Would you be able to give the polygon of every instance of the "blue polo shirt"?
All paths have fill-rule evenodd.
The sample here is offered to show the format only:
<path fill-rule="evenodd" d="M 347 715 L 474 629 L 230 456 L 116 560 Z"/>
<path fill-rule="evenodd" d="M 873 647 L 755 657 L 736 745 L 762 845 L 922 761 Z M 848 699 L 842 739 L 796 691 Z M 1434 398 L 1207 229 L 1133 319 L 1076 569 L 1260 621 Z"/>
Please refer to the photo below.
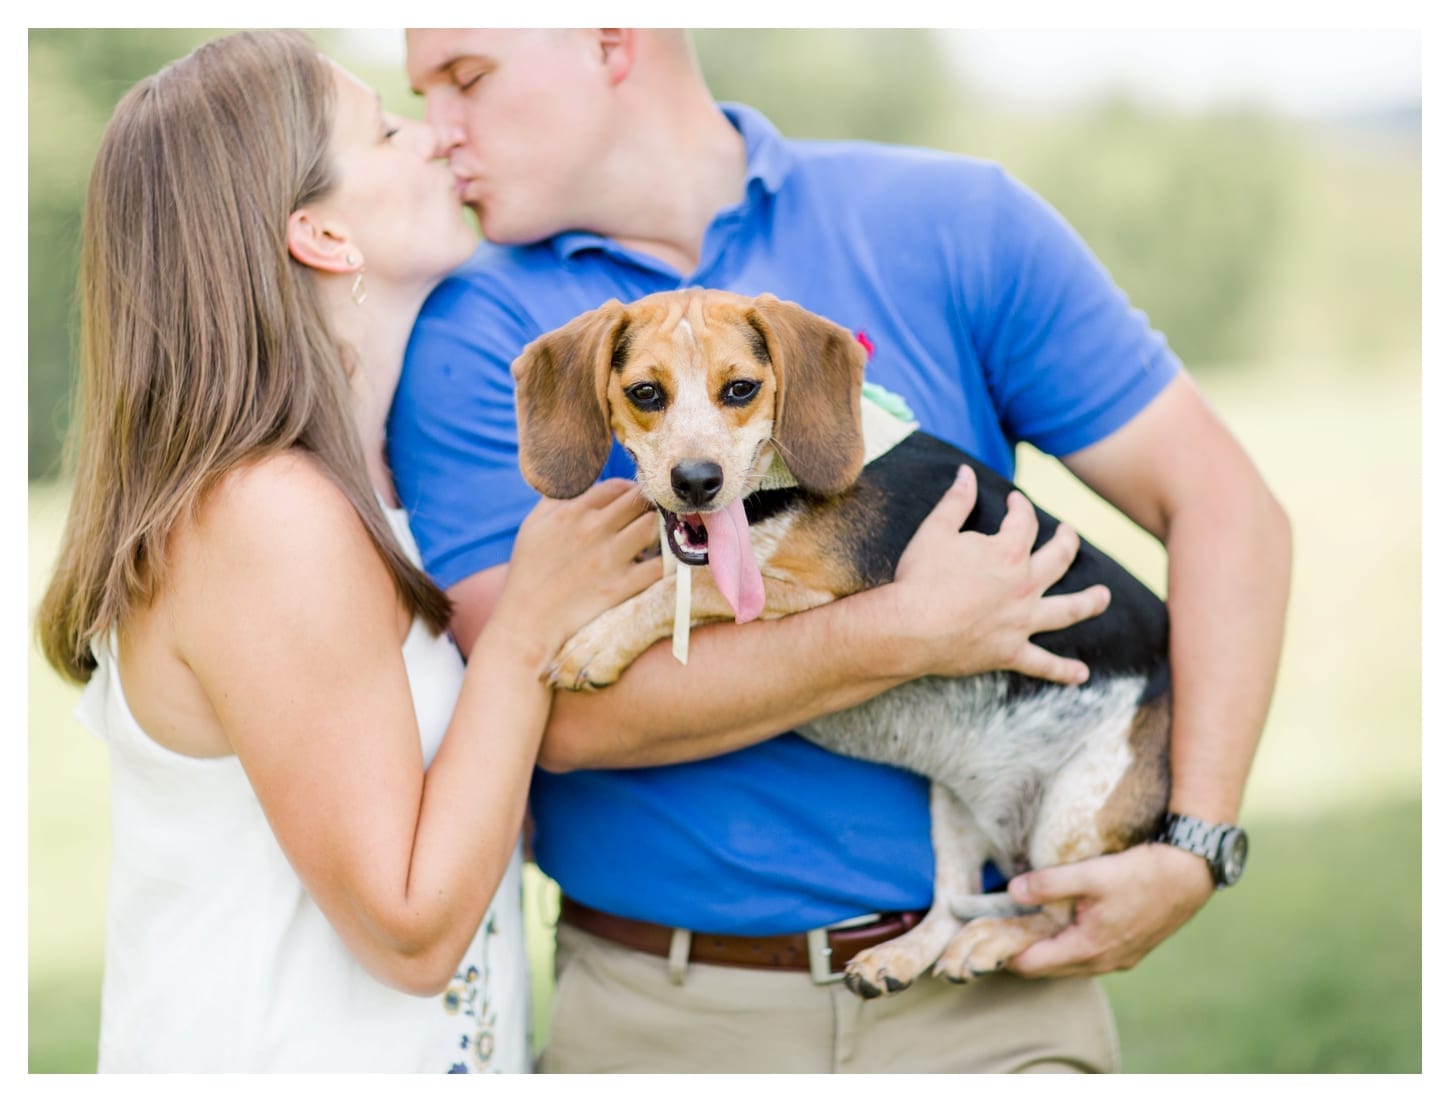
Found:
<path fill-rule="evenodd" d="M 484 247 L 431 295 L 414 330 L 389 424 L 389 459 L 428 571 L 444 587 L 507 560 L 520 522 L 539 498 L 519 474 L 510 364 L 527 342 L 614 297 L 626 302 L 655 292 L 697 286 L 790 299 L 866 337 L 873 349 L 866 377 L 903 396 L 925 429 L 968 450 L 1010 478 L 1019 440 L 1060 456 L 1104 439 L 1149 404 L 1181 366 L 1060 216 L 997 166 L 965 157 L 865 143 L 788 141 L 748 107 L 722 106 L 748 147 L 748 173 L 742 201 L 716 215 L 705 236 L 698 268 L 685 274 L 594 234 L 566 233 L 526 247 Z M 705 932 L 767 934 L 802 930 L 866 912 L 922 908 L 932 900 L 932 866 L 926 781 L 900 770 L 837 756 L 788 733 L 755 746 L 699 762 L 655 768 L 536 775 L 531 796 L 537 862 L 567 894 L 600 910 Z M 632 464 L 616 445 L 603 476 L 633 476 Z"/>

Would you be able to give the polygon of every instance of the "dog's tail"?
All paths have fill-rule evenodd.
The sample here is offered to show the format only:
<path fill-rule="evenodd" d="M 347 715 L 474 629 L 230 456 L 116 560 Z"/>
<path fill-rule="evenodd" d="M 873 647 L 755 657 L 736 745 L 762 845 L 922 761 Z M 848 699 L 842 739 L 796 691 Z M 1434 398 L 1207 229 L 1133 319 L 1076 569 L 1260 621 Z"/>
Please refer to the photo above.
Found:
<path fill-rule="evenodd" d="M 953 916 L 964 922 L 979 918 L 1006 918 L 1038 913 L 1041 907 L 1021 905 L 1013 901 L 1005 891 L 989 893 L 955 896 L 948 901 Z"/>

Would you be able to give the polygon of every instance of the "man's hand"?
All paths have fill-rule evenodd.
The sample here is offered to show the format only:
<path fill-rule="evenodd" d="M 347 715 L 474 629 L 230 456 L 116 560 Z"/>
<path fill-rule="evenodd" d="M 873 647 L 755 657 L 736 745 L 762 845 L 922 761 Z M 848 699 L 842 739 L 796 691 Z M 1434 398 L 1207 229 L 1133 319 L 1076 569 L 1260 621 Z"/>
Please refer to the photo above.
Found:
<path fill-rule="evenodd" d="M 1019 875 L 1008 884 L 1009 895 L 1018 903 L 1036 905 L 1072 898 L 1076 904 L 1073 924 L 1054 937 L 1031 946 L 1008 962 L 1008 969 L 1028 978 L 1095 975 L 1132 968 L 1152 949 L 1186 923 L 1214 893 L 1212 878 L 1205 859 L 1165 844 L 1143 844 L 1119 853 Z"/>
<path fill-rule="evenodd" d="M 1038 527 L 1036 512 L 1021 492 L 1011 492 L 1000 530 L 994 535 L 959 530 L 976 502 L 977 484 L 971 468 L 963 466 L 951 488 L 923 522 L 901 556 L 890 592 L 899 603 L 896 622 L 909 627 L 917 654 L 911 675 L 964 676 L 1004 669 L 1062 683 L 1079 684 L 1090 675 L 1085 663 L 1055 655 L 1029 641 L 1037 633 L 1059 630 L 1103 612 L 1111 597 L 1106 586 L 1096 585 L 1076 593 L 1044 596 L 1044 592 L 1063 577 L 1078 552 L 1079 538 L 1069 526 L 1061 523 L 1050 540 L 1033 553 Z"/>

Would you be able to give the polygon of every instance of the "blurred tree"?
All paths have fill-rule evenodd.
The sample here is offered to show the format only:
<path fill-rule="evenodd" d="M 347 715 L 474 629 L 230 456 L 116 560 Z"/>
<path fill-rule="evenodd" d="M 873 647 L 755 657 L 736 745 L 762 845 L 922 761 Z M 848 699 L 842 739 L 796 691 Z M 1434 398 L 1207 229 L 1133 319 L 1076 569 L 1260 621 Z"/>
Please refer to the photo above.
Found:
<path fill-rule="evenodd" d="M 930 30 L 751 30 L 696 30 L 694 35 L 703 73 L 713 94 L 718 100 L 744 102 L 762 111 L 786 136 L 825 139 L 861 139 L 930 146 L 941 132 L 940 117 L 958 106 L 961 91 L 937 39 Z"/>
<path fill-rule="evenodd" d="M 1051 148 L 1032 168 L 1030 182 L 1086 239 L 1119 284 L 1190 365 L 1213 364 L 1250 355 L 1247 321 L 1251 305 L 1264 294 L 1270 263 L 1280 245 L 1280 229 L 1300 174 L 1285 145 L 1281 126 L 1254 115 L 1170 116 L 1150 113 L 1126 101 L 1112 101 L 1071 119 Z"/>

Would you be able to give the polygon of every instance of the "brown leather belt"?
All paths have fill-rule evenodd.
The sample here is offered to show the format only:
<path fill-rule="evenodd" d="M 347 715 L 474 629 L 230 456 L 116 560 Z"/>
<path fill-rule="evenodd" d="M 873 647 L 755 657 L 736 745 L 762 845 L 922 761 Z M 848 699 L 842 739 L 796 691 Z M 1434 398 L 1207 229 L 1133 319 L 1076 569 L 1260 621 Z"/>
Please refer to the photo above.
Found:
<path fill-rule="evenodd" d="M 925 912 L 917 911 L 868 916 L 807 933 L 755 937 L 751 936 L 691 933 L 688 958 L 691 962 L 740 967 L 808 971 L 820 983 L 839 978 L 846 963 L 857 953 L 906 933 L 921 921 Z M 565 897 L 561 900 L 560 921 L 596 936 L 647 954 L 668 958 L 675 940 L 675 928 L 604 913 Z"/>

